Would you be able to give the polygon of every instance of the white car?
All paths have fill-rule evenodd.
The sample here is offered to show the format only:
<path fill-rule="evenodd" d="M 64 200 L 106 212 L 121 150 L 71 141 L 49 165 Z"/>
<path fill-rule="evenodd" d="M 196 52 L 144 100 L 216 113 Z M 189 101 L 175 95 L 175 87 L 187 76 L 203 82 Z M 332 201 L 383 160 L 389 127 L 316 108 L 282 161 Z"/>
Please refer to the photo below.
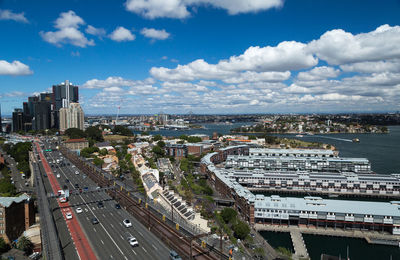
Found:
<path fill-rule="evenodd" d="M 78 175 L 79 175 L 79 171 L 75 171 L 75 174 Z"/>
<path fill-rule="evenodd" d="M 72 219 L 72 213 L 71 212 L 67 212 L 66 214 L 66 218 L 67 220 Z"/>
<path fill-rule="evenodd" d="M 129 242 L 132 247 L 139 246 L 139 244 L 137 240 L 135 239 L 137 238 L 131 237 L 129 238 Z"/>
<path fill-rule="evenodd" d="M 76 210 L 76 211 L 78 214 L 83 212 L 82 208 L 78 207 Z"/>
<path fill-rule="evenodd" d="M 56 177 L 59 178 L 62 176 L 59 174 L 57 174 Z"/>
<path fill-rule="evenodd" d="M 125 226 L 126 228 L 127 226 L 127 228 L 132 226 L 132 224 L 129 219 L 125 219 L 124 218 L 123 223 Z"/>

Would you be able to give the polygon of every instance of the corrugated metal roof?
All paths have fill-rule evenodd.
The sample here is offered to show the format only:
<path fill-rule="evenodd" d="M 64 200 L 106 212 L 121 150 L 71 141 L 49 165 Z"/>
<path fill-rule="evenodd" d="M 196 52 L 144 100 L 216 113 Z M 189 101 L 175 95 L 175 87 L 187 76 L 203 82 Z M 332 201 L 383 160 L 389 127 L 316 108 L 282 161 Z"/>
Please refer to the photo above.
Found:
<path fill-rule="evenodd" d="M 2 205 L 4 207 L 8 207 L 13 203 L 19 203 L 25 200 L 29 200 L 30 198 L 31 197 L 24 193 L 18 197 L 0 197 L 0 205 Z"/>

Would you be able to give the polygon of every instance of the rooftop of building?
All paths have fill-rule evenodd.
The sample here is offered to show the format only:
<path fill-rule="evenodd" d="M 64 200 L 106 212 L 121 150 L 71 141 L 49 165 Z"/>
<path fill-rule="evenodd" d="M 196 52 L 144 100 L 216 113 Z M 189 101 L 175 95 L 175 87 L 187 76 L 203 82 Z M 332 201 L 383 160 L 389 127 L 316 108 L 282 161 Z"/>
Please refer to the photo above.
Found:
<path fill-rule="evenodd" d="M 268 160 L 277 160 L 286 161 L 290 160 L 294 161 L 315 160 L 334 162 L 334 161 L 347 162 L 358 162 L 369 163 L 369 160 L 366 158 L 358 158 L 336 157 L 307 157 L 285 156 L 279 156 L 271 157 L 263 155 L 259 156 L 260 155 L 228 155 L 227 161 L 228 160 L 249 160 L 254 159 L 259 160 L 257 159 Z"/>
<path fill-rule="evenodd" d="M 9 207 L 14 203 L 19 203 L 26 200 L 30 200 L 30 196 L 24 193 L 18 197 L 0 197 L 0 205 L 4 207 Z"/>
<path fill-rule="evenodd" d="M 316 197 L 308 196 L 303 198 L 289 197 L 281 197 L 276 195 L 266 196 L 259 194 L 255 196 L 255 209 L 264 209 L 262 208 L 285 210 L 294 210 L 318 212 L 344 213 L 348 213 L 362 215 L 387 216 L 391 216 L 400 218 L 400 206 L 394 202 L 382 202 L 360 201 L 343 200 L 323 199 L 320 197 Z"/>
<path fill-rule="evenodd" d="M 84 138 L 81 138 L 77 139 L 70 139 L 63 142 L 65 143 L 74 143 L 85 142 L 89 142 Z"/>
<path fill-rule="evenodd" d="M 321 149 L 289 149 L 271 148 L 251 148 L 249 152 L 252 153 L 266 153 L 285 154 L 290 154 L 288 153 L 295 154 L 305 154 L 318 155 L 316 154 L 323 155 L 333 155 L 338 152 L 336 152 L 331 150 Z"/>

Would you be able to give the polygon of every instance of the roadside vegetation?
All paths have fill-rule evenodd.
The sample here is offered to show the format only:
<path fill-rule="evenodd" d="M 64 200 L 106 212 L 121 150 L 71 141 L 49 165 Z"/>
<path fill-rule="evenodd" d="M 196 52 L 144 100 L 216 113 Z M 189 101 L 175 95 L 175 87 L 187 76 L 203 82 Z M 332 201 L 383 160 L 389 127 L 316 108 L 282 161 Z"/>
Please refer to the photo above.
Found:
<path fill-rule="evenodd" d="M 29 142 L 21 142 L 14 145 L 15 144 L 3 144 L 2 147 L 3 151 L 10 155 L 12 157 L 13 157 L 17 164 L 17 169 L 25 174 L 26 178 L 30 178 L 31 172 L 30 173 L 29 162 L 29 153 L 32 149 L 32 144 Z"/>

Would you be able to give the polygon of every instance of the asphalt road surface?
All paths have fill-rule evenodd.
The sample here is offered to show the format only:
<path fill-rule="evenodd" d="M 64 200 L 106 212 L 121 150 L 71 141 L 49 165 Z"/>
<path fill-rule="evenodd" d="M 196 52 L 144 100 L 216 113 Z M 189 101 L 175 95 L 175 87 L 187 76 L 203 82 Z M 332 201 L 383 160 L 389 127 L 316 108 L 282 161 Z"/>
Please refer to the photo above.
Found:
<path fill-rule="evenodd" d="M 168 259 L 169 255 L 169 249 L 153 234 L 144 226 L 123 209 L 115 209 L 116 202 L 109 197 L 104 191 L 96 189 L 97 185 L 75 167 L 57 151 L 53 151 L 44 153 L 54 172 L 61 187 L 65 185 L 71 191 L 71 195 L 69 199 L 72 208 L 63 208 L 57 212 L 62 219 L 61 212 L 65 213 L 71 210 L 75 211 L 76 216 L 96 254 L 99 259 Z M 129 244 L 128 237 L 135 237 L 140 245 L 134 248 Z M 132 227 L 127 228 L 123 224 L 123 219 L 129 219 L 132 223 Z M 99 224 L 93 224 L 92 220 L 94 217 L 98 219 Z M 82 213 L 76 213 L 76 208 L 82 208 Z M 99 207 L 98 202 L 103 202 L 103 207 Z M 57 164 L 57 159 L 61 160 Z M 48 143 L 45 147 L 49 147 Z M 77 170 L 79 174 L 75 174 Z M 82 189 L 82 193 L 78 192 Z"/>

